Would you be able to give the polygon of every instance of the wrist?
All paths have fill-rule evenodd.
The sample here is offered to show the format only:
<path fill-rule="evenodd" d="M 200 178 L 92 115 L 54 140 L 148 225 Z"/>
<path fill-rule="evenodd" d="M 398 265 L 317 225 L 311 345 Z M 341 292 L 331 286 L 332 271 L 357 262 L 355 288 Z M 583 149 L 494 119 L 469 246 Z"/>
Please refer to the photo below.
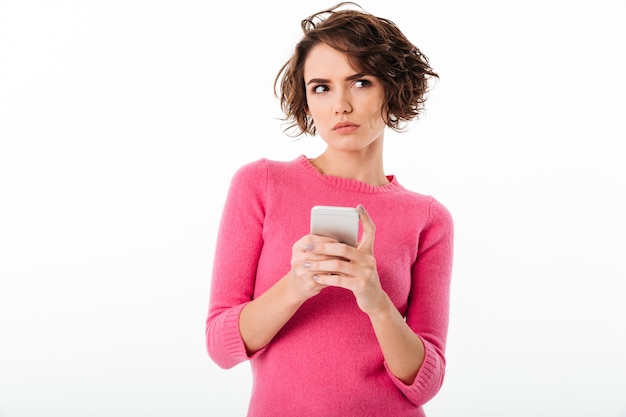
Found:
<path fill-rule="evenodd" d="M 293 307 L 298 308 L 307 300 L 310 296 L 302 292 L 296 282 L 298 278 L 291 270 L 287 275 L 285 275 L 281 281 L 282 287 L 282 291 L 286 304 Z"/>
<path fill-rule="evenodd" d="M 372 308 L 366 312 L 369 317 L 371 321 L 387 321 L 395 314 L 397 314 L 397 311 L 391 300 L 385 291 L 381 291 L 381 295 L 379 300 L 375 307 Z"/>

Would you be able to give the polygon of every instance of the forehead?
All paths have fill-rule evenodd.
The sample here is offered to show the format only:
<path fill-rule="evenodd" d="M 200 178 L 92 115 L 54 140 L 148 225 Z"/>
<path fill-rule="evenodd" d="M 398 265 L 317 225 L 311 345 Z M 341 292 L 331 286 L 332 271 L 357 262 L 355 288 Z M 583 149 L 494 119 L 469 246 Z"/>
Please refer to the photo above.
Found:
<path fill-rule="evenodd" d="M 351 65 L 346 54 L 335 49 L 325 44 L 321 43 L 313 47 L 309 52 L 304 62 L 304 75 L 305 79 L 316 78 L 323 78 L 342 77 L 349 76 L 360 71 Z"/>

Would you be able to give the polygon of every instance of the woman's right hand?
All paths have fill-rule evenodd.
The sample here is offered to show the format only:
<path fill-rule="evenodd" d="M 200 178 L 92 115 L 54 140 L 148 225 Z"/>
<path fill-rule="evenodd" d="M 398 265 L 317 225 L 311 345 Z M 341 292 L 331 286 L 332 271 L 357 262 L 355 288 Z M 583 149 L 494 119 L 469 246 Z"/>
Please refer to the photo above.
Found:
<path fill-rule="evenodd" d="M 294 243 L 292 247 L 291 270 L 288 276 L 289 285 L 293 292 L 302 302 L 318 294 L 326 285 L 317 283 L 314 279 L 315 272 L 310 269 L 310 262 L 319 260 L 328 259 L 328 257 L 317 255 L 312 252 L 315 243 L 327 242 L 334 241 L 331 239 L 314 235 L 306 235 Z"/>

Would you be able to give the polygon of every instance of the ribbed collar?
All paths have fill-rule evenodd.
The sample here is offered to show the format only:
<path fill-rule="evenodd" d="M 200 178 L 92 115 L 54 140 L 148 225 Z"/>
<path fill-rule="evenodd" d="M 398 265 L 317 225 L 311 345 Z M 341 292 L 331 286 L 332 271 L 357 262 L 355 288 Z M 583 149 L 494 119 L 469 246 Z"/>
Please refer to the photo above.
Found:
<path fill-rule="evenodd" d="M 315 167 L 305 155 L 300 155 L 294 162 L 305 170 L 311 175 L 322 181 L 341 189 L 359 192 L 376 193 L 392 192 L 402 189 L 402 187 L 398 182 L 394 175 L 387 175 L 389 183 L 384 185 L 376 186 L 354 179 L 346 178 L 323 174 Z"/>

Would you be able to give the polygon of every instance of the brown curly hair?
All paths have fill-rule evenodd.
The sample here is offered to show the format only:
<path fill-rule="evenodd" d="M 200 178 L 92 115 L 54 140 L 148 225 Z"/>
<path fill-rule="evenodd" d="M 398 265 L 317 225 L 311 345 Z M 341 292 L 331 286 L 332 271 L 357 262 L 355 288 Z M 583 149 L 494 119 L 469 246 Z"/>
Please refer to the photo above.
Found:
<path fill-rule="evenodd" d="M 291 58 L 280 69 L 274 81 L 274 92 L 285 115 L 283 119 L 288 125 L 285 132 L 293 128 L 298 132 L 291 136 L 299 136 L 303 134 L 315 135 L 316 131 L 313 121 L 307 113 L 308 108 L 304 78 L 304 63 L 313 46 L 323 43 L 347 55 L 349 63 L 357 70 L 377 77 L 384 85 L 385 97 L 382 110 L 382 116 L 387 126 L 396 131 L 403 131 L 403 123 L 418 118 L 424 108 L 430 78 L 440 78 L 430 66 L 428 59 L 416 46 L 412 44 L 392 21 L 365 12 L 358 4 L 351 2 L 343 2 L 329 9 L 316 13 L 301 21 L 301 25 L 304 35 L 297 45 Z M 361 10 L 337 10 L 347 5 L 355 6 Z"/>

